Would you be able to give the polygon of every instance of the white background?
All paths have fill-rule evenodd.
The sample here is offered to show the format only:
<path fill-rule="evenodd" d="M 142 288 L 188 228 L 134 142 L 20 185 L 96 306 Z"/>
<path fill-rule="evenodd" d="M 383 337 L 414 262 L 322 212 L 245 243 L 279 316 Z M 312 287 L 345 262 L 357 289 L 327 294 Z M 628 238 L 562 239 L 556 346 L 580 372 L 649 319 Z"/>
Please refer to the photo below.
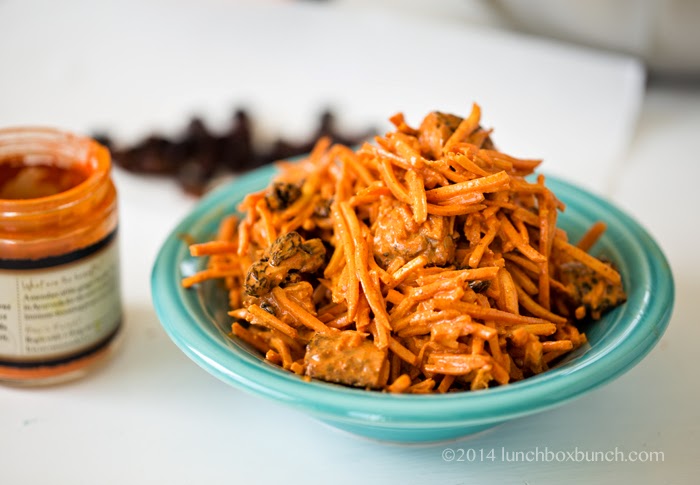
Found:
<path fill-rule="evenodd" d="M 474 27 L 442 11 L 421 17 L 388 10 L 274 2 L 255 5 L 221 1 L 36 2 L 0 0 L 0 126 L 47 124 L 81 132 L 105 128 L 128 142 L 152 129 L 174 134 L 192 113 L 201 113 L 213 127 L 224 127 L 234 106 L 248 106 L 266 136 L 306 137 L 313 129 L 320 109 L 334 106 L 346 132 L 371 124 L 387 130 L 386 117 L 403 110 L 414 124 L 429 109 L 466 113 L 473 101 L 479 102 L 500 148 L 515 155 L 545 158 L 544 168 L 607 196 L 628 211 L 652 232 L 670 258 L 677 284 L 676 311 L 661 344 L 639 365 L 617 381 L 555 410 L 510 422 L 472 439 L 431 446 L 396 446 L 356 438 L 323 426 L 300 413 L 230 388 L 195 366 L 170 342 L 158 322 L 150 302 L 149 272 L 162 240 L 197 201 L 180 193 L 174 182 L 114 171 L 120 194 L 125 333 L 120 352 L 103 368 L 78 382 L 56 387 L 32 389 L 0 388 L 0 484 L 291 483 L 693 483 L 698 469 L 698 399 L 696 352 L 700 291 L 697 217 L 700 140 L 700 91 L 677 87 L 645 87 L 641 65 L 630 59 Z M 535 450 L 584 450 L 663 451 L 664 463 L 502 463 L 499 451 Z M 440 452 L 446 447 L 497 451 L 496 462 L 445 463 Z"/>

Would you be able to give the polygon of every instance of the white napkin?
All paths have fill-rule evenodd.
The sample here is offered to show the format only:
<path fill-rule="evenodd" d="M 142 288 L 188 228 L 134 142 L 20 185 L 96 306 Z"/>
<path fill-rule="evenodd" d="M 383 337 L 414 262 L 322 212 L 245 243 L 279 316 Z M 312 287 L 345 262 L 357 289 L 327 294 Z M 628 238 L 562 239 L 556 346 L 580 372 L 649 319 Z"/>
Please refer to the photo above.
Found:
<path fill-rule="evenodd" d="M 49 124 L 85 132 L 105 127 L 128 141 L 153 129 L 173 133 L 185 124 L 190 114 L 199 113 L 215 127 L 226 124 L 233 106 L 248 107 L 267 133 L 306 138 L 312 132 L 320 110 L 327 105 L 336 109 L 346 131 L 371 125 L 388 130 L 387 117 L 401 110 L 416 125 L 426 112 L 436 109 L 467 115 L 473 101 L 482 105 L 484 126 L 495 128 L 494 138 L 499 148 L 516 156 L 544 158 L 543 170 L 567 178 L 595 191 L 604 192 L 627 144 L 635 122 L 643 88 L 643 70 L 635 60 L 483 28 L 383 12 L 307 4 L 253 4 L 212 0 L 81 2 L 43 2 L 41 13 L 24 2 L 8 0 L 0 5 L 0 124 Z"/>

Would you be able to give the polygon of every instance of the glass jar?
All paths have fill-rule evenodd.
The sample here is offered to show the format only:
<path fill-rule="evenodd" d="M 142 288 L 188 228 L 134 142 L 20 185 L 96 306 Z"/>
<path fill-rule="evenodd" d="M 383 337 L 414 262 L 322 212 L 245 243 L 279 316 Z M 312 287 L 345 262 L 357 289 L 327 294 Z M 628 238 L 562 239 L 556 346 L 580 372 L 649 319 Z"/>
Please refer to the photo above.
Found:
<path fill-rule="evenodd" d="M 17 128 L 0 130 L 0 382 L 31 385 L 52 383 L 81 376 L 111 353 L 122 322 L 119 277 L 119 259 L 117 239 L 117 194 L 110 175 L 111 160 L 108 150 L 91 139 L 45 128 Z"/>

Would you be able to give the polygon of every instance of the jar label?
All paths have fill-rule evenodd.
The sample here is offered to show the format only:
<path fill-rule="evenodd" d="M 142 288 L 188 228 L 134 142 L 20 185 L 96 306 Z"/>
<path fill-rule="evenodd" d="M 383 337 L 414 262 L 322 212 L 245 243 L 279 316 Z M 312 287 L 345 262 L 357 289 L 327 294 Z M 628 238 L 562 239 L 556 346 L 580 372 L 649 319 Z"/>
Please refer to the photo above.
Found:
<path fill-rule="evenodd" d="M 4 364 L 55 360 L 73 356 L 92 347 L 113 335 L 121 323 L 121 308 L 119 278 L 119 255 L 117 238 L 110 234 L 108 244 L 100 245 L 99 250 L 72 262 L 47 268 L 16 270 L 0 269 L 0 359 Z"/>

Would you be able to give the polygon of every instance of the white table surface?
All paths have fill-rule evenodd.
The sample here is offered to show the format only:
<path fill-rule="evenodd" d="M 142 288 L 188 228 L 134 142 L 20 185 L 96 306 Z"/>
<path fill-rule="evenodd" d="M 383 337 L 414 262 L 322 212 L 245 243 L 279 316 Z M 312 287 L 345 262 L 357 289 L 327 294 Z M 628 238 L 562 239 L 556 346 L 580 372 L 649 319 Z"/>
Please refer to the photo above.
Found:
<path fill-rule="evenodd" d="M 700 255 L 696 248 L 700 234 L 694 209 L 700 205 L 700 89 L 653 86 L 643 93 L 639 66 L 631 60 L 452 24 L 440 29 L 428 21 L 373 16 L 343 10 L 341 16 L 309 6 L 276 5 L 272 11 L 207 0 L 205 12 L 186 1 L 172 2 L 162 24 L 157 21 L 163 2 L 123 2 L 100 9 L 76 2 L 54 4 L 0 0 L 0 124 L 51 124 L 79 131 L 103 126 L 127 139 L 151 127 L 170 131 L 183 123 L 185 115 L 197 110 L 219 125 L 232 105 L 246 100 L 269 130 L 293 135 L 308 132 L 320 103 L 331 102 L 350 128 L 378 122 L 399 108 L 416 118 L 432 106 L 462 112 L 473 98 L 480 102 L 502 148 L 515 154 L 546 155 L 546 168 L 609 197 L 641 222 L 657 239 L 671 261 L 676 283 L 676 308 L 667 334 L 644 361 L 611 384 L 549 412 L 509 422 L 483 435 L 447 444 L 424 446 L 399 446 L 368 441 L 330 429 L 294 410 L 229 388 L 189 361 L 163 333 L 150 302 L 149 272 L 161 241 L 197 201 L 182 194 L 172 182 L 114 171 L 120 193 L 125 323 L 123 344 L 115 357 L 102 369 L 75 383 L 48 388 L 22 389 L 0 387 L 0 484 L 369 483 L 696 483 L 700 453 L 696 347 L 700 332 Z M 665 460 L 653 463 L 554 463 L 502 462 L 497 454 L 537 448 L 558 451 L 662 451 Z M 425 84 L 435 73 L 412 65 L 409 56 L 386 67 L 384 56 L 370 57 L 376 43 L 384 42 L 381 53 L 391 52 L 396 38 L 385 39 L 379 31 L 401 36 L 424 59 L 437 60 L 443 72 L 461 82 L 426 91 Z M 366 43 L 348 44 L 358 34 L 352 28 L 336 30 L 334 48 L 317 46 L 315 27 L 321 21 L 361 24 Z M 496 461 L 445 462 L 441 454 L 445 448 L 497 451 Z M 452 47 L 481 41 L 486 54 L 471 54 L 472 64 L 449 65 L 455 54 L 435 48 L 445 41 Z M 250 56 L 229 43 L 250 24 L 262 19 L 267 30 L 249 46 Z M 293 76 L 283 78 L 257 56 L 287 66 L 300 63 Z M 295 37 L 283 19 L 302 24 L 309 39 Z M 223 42 L 240 68 L 221 67 Z M 200 78 L 177 66 L 183 58 L 200 70 Z M 513 65 L 535 67 L 531 73 L 507 76 Z M 343 63 L 326 58 L 319 68 L 318 56 L 342 52 Z M 489 75 L 469 77 L 475 66 L 486 65 Z M 178 40 L 172 35 L 188 26 L 195 32 Z M 295 48 L 276 56 L 275 48 L 286 42 Z M 580 164 L 589 162 L 596 176 L 587 178 Z M 242 66 L 260 67 L 241 78 Z M 179 54 L 168 54 L 170 42 L 177 42 Z M 75 37 L 79 25 L 90 42 Z M 140 9 L 132 23 L 129 9 Z"/>

